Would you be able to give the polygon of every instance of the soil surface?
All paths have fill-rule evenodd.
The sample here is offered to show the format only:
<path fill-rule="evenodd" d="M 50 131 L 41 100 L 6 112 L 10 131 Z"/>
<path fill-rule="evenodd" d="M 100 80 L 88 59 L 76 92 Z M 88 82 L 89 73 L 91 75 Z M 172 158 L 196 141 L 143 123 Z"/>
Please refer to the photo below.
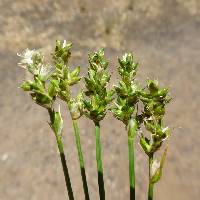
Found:
<path fill-rule="evenodd" d="M 200 125 L 200 88 L 200 61 L 199 57 L 200 49 L 200 0 L 194 0 L 109 0 L 97 0 L 93 1 L 85 0 L 31 0 L 0 0 L 0 136 L 0 200 L 62 200 L 67 199 L 67 195 L 61 166 L 54 136 L 47 123 L 49 119 L 46 110 L 33 103 L 29 96 L 17 87 L 27 76 L 23 70 L 17 66 L 19 59 L 16 54 L 26 48 L 34 49 L 40 49 L 48 55 L 52 50 L 56 39 L 65 39 L 74 43 L 70 67 L 81 65 L 82 75 L 86 74 L 88 64 L 87 59 L 87 51 L 94 51 L 101 47 L 105 47 L 106 56 L 110 62 L 110 70 L 113 84 L 117 82 L 117 74 L 116 69 L 117 57 L 128 51 L 134 52 L 135 58 L 140 64 L 138 79 L 144 82 L 146 77 L 159 79 L 162 86 L 170 86 L 173 99 L 168 107 L 166 117 L 166 124 L 172 128 L 172 135 L 166 163 L 161 181 L 155 187 L 155 200 L 199 200 L 200 192 L 200 139 L 199 135 Z M 129 199 L 128 172 L 127 136 L 122 123 L 114 119 L 110 113 L 102 123 L 102 131 L 103 159 L 106 193 L 107 200 L 124 200 Z M 81 139 L 85 156 L 87 177 L 92 200 L 98 199 L 98 192 L 95 155 L 95 145 L 94 128 L 92 122 L 83 118 L 78 121 L 81 128 Z M 62 110 L 65 122 L 64 133 L 65 152 L 76 200 L 84 199 L 79 167 L 73 132 L 69 116 L 62 104 Z M 147 159 L 137 142 L 136 161 L 137 191 L 137 200 L 145 200 L 147 188 Z M 78 92 L 81 88 L 74 88 L 74 93 Z"/>

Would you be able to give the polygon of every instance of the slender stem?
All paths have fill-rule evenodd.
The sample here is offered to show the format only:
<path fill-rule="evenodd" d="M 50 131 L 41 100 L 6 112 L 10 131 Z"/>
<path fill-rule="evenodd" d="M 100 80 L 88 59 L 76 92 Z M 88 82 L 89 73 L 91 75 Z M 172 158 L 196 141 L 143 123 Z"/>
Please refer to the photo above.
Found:
<path fill-rule="evenodd" d="M 135 171 L 134 164 L 135 166 L 134 159 L 135 161 L 134 148 L 134 144 L 135 140 L 134 139 L 138 128 L 138 124 L 137 121 L 132 118 L 129 120 L 128 129 L 128 142 L 129 158 L 129 174 L 130 190 L 130 200 L 135 200 Z"/>
<path fill-rule="evenodd" d="M 57 145 L 59 150 L 61 162 L 62 163 L 63 171 L 65 179 L 65 181 L 68 193 L 69 200 L 74 200 L 73 192 L 72 188 L 69 174 L 68 169 L 66 162 L 64 151 L 63 143 L 62 141 L 62 137 L 60 133 L 59 135 L 57 131 L 53 129 L 53 127 L 52 127 L 55 122 L 55 115 L 54 115 L 55 113 L 53 109 L 52 108 L 48 108 L 48 112 L 50 117 L 50 121 L 51 121 L 50 125 L 52 128 L 54 131 L 56 137 Z M 58 124 L 55 125 L 58 126 Z"/>
<path fill-rule="evenodd" d="M 86 176 L 85 171 L 85 167 L 83 155 L 81 145 L 80 136 L 80 132 L 78 126 L 77 121 L 72 119 L 74 131 L 75 135 L 76 145 L 78 153 L 79 160 L 81 172 L 83 187 L 85 196 L 85 200 L 90 200 L 88 188 Z"/>
<path fill-rule="evenodd" d="M 135 177 L 134 162 L 134 139 L 132 138 L 128 138 L 128 142 L 129 158 L 129 173 L 130 189 L 130 200 L 135 200 Z"/>
<path fill-rule="evenodd" d="M 95 126 L 96 142 L 96 157 L 97 165 L 98 177 L 99 193 L 100 200 L 105 200 L 105 191 L 104 186 L 103 171 L 102 162 L 101 153 L 101 149 L 100 132 L 100 125 L 98 121 L 96 124 L 95 122 Z"/>
<path fill-rule="evenodd" d="M 60 136 L 56 135 L 56 138 L 59 151 L 62 165 L 65 178 L 66 185 L 68 192 L 69 200 L 74 200 L 73 191 L 71 185 L 71 183 L 69 175 L 68 168 L 66 162 L 64 151 L 62 140 L 62 138 Z"/>
<path fill-rule="evenodd" d="M 149 155 L 149 181 L 148 196 L 148 200 L 153 200 L 153 189 L 154 185 L 155 184 L 151 183 L 151 167 L 153 160 L 153 155 Z"/>

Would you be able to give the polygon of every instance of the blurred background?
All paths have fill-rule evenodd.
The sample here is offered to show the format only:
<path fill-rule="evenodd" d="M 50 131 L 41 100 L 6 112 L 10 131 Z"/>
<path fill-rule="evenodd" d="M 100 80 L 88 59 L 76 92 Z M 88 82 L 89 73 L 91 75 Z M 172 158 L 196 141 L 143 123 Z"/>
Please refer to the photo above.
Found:
<path fill-rule="evenodd" d="M 34 49 L 41 49 L 47 56 L 52 52 L 56 39 L 65 39 L 74 43 L 70 67 L 81 66 L 82 75 L 86 74 L 88 65 L 87 58 L 88 52 L 96 50 L 101 47 L 105 47 L 106 56 L 110 62 L 110 69 L 113 84 L 117 82 L 117 74 L 116 69 L 117 57 L 128 51 L 134 52 L 135 58 L 140 64 L 138 79 L 143 82 L 148 77 L 160 80 L 161 86 L 170 86 L 173 99 L 168 107 L 166 117 L 166 124 L 172 128 L 172 135 L 167 159 L 165 165 L 162 179 L 155 187 L 155 200 L 198 200 L 200 195 L 200 139 L 199 135 L 200 111 L 199 107 L 200 99 L 200 62 L 199 58 L 200 48 L 200 0 L 194 0 L 101 0 L 55 0 L 0 0 L 0 136 L 0 200 L 65 200 L 67 195 L 61 166 L 54 136 L 47 123 L 49 119 L 46 110 L 33 103 L 29 96 L 17 87 L 26 77 L 25 71 L 17 66 L 19 59 L 16 54 L 26 48 Z M 129 198 L 127 136 L 122 123 L 114 119 L 111 114 L 108 114 L 102 124 L 103 163 L 104 167 L 106 194 L 108 200 L 124 200 Z M 95 140 L 93 123 L 85 118 L 80 118 L 79 125 L 81 129 L 81 137 L 86 163 L 86 168 L 90 192 L 92 200 L 98 199 L 98 191 L 95 156 Z M 64 135 L 65 151 L 70 174 L 75 195 L 75 199 L 80 200 L 84 199 L 77 155 L 71 122 L 68 113 L 63 109 L 63 115 L 65 119 Z M 148 174 L 147 167 L 147 159 L 137 142 L 136 158 L 137 194 L 137 200 L 146 200 Z M 75 94 L 80 90 L 81 86 L 73 90 Z"/>

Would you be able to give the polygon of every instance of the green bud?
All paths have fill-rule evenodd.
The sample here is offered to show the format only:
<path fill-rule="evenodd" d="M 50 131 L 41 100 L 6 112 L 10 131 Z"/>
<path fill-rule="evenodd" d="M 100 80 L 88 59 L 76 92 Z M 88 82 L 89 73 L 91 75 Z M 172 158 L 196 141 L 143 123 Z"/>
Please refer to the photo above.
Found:
<path fill-rule="evenodd" d="M 67 64 L 69 59 L 71 55 L 71 50 L 70 52 L 72 45 L 71 43 L 66 43 L 65 39 L 63 42 L 62 42 L 58 40 L 56 42 L 56 46 L 54 51 L 53 54 L 53 58 L 55 63 L 62 63 Z"/>
<path fill-rule="evenodd" d="M 158 92 L 159 88 L 158 85 L 158 81 L 154 80 L 148 80 L 147 83 L 148 88 L 150 92 L 150 94 L 154 94 Z"/>
<path fill-rule="evenodd" d="M 50 98 L 47 94 L 38 92 L 34 92 L 36 93 L 31 93 L 32 98 L 35 102 L 41 106 L 45 107 L 46 108 L 52 107 L 51 106 L 52 102 L 52 98 Z"/>
<path fill-rule="evenodd" d="M 21 84 L 20 88 L 21 88 L 25 91 L 30 91 L 31 89 L 32 82 L 28 81 L 25 81 L 25 82 Z"/>
<path fill-rule="evenodd" d="M 150 153 L 151 146 L 150 145 L 150 140 L 142 135 L 140 138 L 140 144 L 142 148 L 148 156 L 149 152 Z"/>
<path fill-rule="evenodd" d="M 138 68 L 138 63 L 134 63 L 133 55 L 131 53 L 127 53 L 121 58 L 123 59 L 118 58 L 119 65 L 118 68 L 119 73 L 122 77 L 123 80 L 128 83 L 129 82 L 133 79 L 136 74 L 137 66 Z"/>
<path fill-rule="evenodd" d="M 104 50 L 102 47 L 100 50 L 92 54 L 91 52 L 89 55 L 89 61 L 91 69 L 92 69 L 97 72 L 98 70 L 98 72 L 102 70 L 105 70 L 108 66 L 108 61 L 105 59 L 104 54 Z"/>

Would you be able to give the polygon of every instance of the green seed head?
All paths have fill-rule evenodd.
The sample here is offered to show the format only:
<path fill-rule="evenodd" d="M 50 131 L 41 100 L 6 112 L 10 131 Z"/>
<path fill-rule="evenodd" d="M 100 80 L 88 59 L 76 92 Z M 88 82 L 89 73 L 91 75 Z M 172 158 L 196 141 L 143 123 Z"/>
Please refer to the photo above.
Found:
<path fill-rule="evenodd" d="M 171 99 L 171 98 L 168 93 L 168 89 L 166 88 L 160 88 L 158 84 L 158 81 L 152 80 L 148 80 L 147 83 L 147 87 L 143 90 L 140 93 L 140 100 L 142 101 L 144 108 L 143 115 L 142 113 L 144 125 L 146 129 L 150 134 L 150 139 L 142 135 L 140 137 L 140 144 L 143 149 L 148 156 L 151 157 L 160 149 L 164 141 L 165 140 L 169 138 L 170 134 L 170 130 L 168 127 L 164 127 L 163 121 L 164 121 L 165 108 L 168 102 L 169 103 Z M 160 162 L 158 162 L 154 159 L 151 164 L 150 169 L 150 179 L 151 183 L 155 183 L 158 182 L 161 177 L 162 173 L 162 169 L 164 164 L 164 162 L 166 155 L 167 150 L 165 150 Z"/>
<path fill-rule="evenodd" d="M 140 100 L 143 102 L 144 106 L 144 112 L 146 116 L 147 117 L 154 116 L 158 121 L 162 119 L 165 113 L 165 108 L 166 104 L 170 102 L 171 98 L 168 93 L 169 93 L 167 88 L 159 88 L 158 82 L 154 80 L 148 80 L 146 90 L 141 91 L 140 96 Z"/>
<path fill-rule="evenodd" d="M 75 70 L 70 70 L 69 66 L 68 65 L 69 59 L 71 55 L 71 50 L 72 44 L 68 43 L 64 40 L 63 42 L 59 41 L 56 41 L 56 46 L 54 51 L 52 55 L 56 69 L 54 74 L 53 77 L 52 77 L 56 84 L 56 90 L 57 88 L 59 98 L 66 102 L 68 104 L 70 111 L 74 118 L 76 118 L 80 117 L 82 112 L 80 109 L 82 109 L 80 105 L 80 101 L 81 101 L 79 97 L 82 96 L 81 94 L 76 98 L 73 99 L 71 96 L 71 91 L 70 87 L 78 83 L 81 79 L 80 75 L 79 77 L 80 72 L 80 68 L 79 66 L 74 69 Z"/>
<path fill-rule="evenodd" d="M 54 80 L 57 84 L 58 95 L 61 99 L 65 101 L 69 101 L 70 100 L 69 91 L 69 83 L 71 80 L 70 72 L 69 69 L 68 65 L 68 61 L 70 57 L 71 53 L 70 48 L 71 50 L 71 44 L 67 44 L 66 41 L 62 42 L 60 41 L 56 41 L 56 46 L 54 51 L 52 54 L 52 56 L 54 63 L 56 69 L 54 74 L 53 77 Z"/>
<path fill-rule="evenodd" d="M 104 118 L 106 114 L 108 104 L 112 101 L 113 91 L 108 91 L 107 89 L 107 85 L 110 80 L 110 76 L 107 70 L 108 65 L 108 61 L 105 59 L 104 55 L 104 51 L 105 50 L 101 49 L 93 54 L 89 54 L 89 63 L 90 65 L 88 71 L 88 77 L 85 77 L 85 85 L 87 90 L 85 91 L 85 95 L 88 97 L 84 99 L 84 101 L 85 115 L 89 118 L 93 120 L 94 122 L 98 122 Z"/>
<path fill-rule="evenodd" d="M 125 53 L 122 58 L 123 59 L 118 58 L 119 65 L 118 67 L 118 71 L 121 76 L 121 77 L 123 81 L 123 82 L 127 83 L 127 84 L 132 82 L 135 77 L 137 71 L 138 63 L 135 63 L 134 61 L 133 54 L 131 53 Z"/>
<path fill-rule="evenodd" d="M 130 53 L 126 53 L 122 58 L 121 60 L 119 57 L 118 62 L 119 62 L 118 71 L 121 77 L 121 79 L 118 86 L 114 86 L 114 89 L 117 96 L 117 100 L 115 103 L 115 105 L 111 110 L 114 115 L 117 119 L 121 121 L 127 126 L 129 121 L 133 116 L 133 114 L 135 110 L 136 105 L 139 99 L 140 89 L 136 81 L 135 80 L 136 71 L 138 66 L 138 64 L 134 62 L 133 55 Z"/>

